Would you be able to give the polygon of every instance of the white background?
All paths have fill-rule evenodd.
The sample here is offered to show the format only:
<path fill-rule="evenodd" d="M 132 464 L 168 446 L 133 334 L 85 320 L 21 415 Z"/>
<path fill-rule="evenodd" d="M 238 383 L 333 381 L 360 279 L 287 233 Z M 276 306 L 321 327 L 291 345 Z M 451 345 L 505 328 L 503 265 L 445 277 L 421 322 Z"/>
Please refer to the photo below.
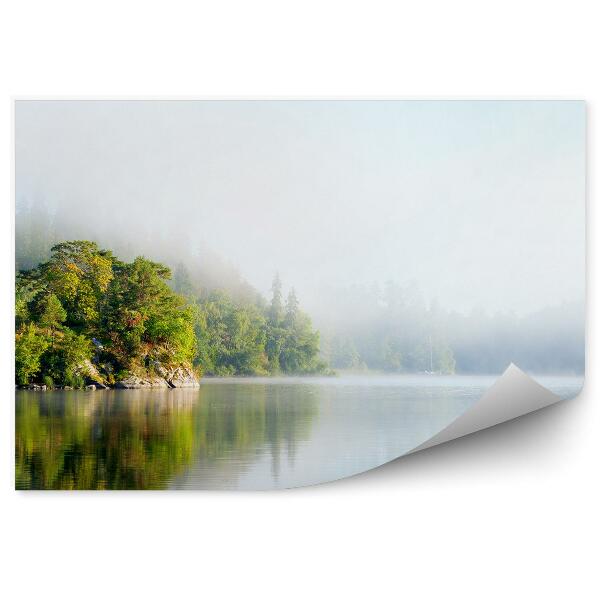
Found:
<path fill-rule="evenodd" d="M 595 145 L 600 94 L 598 24 L 592 2 L 514 1 L 393 2 L 311 1 L 119 2 L 13 1 L 0 8 L 0 112 L 2 208 L 2 336 L 0 420 L 1 431 L 0 588 L 6 598 L 163 598 L 167 597 L 256 598 L 598 598 L 600 408 L 598 373 L 598 318 L 589 308 L 598 305 L 598 215 L 593 200 L 598 165 Z M 13 491 L 12 324 L 9 316 L 12 304 L 11 96 L 28 96 L 360 97 L 581 98 L 588 100 L 589 135 L 588 238 L 588 371 L 585 391 L 581 397 L 511 423 L 405 459 L 354 479 L 309 489 L 268 493 L 18 493 Z"/>

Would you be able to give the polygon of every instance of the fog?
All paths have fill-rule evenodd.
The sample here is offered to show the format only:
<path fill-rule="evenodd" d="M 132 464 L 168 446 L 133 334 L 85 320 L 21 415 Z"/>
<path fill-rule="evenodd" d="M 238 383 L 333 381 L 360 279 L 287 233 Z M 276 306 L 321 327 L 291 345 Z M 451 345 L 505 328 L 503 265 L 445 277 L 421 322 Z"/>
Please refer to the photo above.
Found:
<path fill-rule="evenodd" d="M 334 321 L 344 327 L 360 321 L 386 303 L 384 290 L 392 281 L 426 312 L 437 305 L 453 323 L 471 314 L 508 315 L 522 322 L 553 310 L 551 321 L 566 329 L 574 322 L 581 356 L 585 266 L 585 105 L 580 102 L 548 101 L 544 102 L 240 101 L 18 101 L 15 111 L 17 229 L 38 214 L 47 214 L 57 238 L 87 237 L 131 255 L 139 253 L 175 264 L 198 262 L 211 286 L 243 280 L 267 297 L 274 273 L 279 272 L 286 285 L 295 287 L 303 306 L 324 330 Z"/>

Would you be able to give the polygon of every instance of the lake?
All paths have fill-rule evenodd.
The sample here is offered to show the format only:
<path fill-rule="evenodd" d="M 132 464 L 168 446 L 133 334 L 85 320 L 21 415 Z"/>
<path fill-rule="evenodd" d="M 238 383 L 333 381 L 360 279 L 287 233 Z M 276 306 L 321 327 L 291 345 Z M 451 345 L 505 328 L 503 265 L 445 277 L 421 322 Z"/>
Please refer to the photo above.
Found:
<path fill-rule="evenodd" d="M 498 377 L 494 376 L 367 376 L 203 379 L 200 389 L 16 392 L 16 489 L 268 489 L 294 487 L 334 480 L 373 468 L 404 454 L 438 432 L 478 400 Z M 583 385 L 580 377 L 535 377 L 541 383 L 564 398 L 573 397 Z"/>

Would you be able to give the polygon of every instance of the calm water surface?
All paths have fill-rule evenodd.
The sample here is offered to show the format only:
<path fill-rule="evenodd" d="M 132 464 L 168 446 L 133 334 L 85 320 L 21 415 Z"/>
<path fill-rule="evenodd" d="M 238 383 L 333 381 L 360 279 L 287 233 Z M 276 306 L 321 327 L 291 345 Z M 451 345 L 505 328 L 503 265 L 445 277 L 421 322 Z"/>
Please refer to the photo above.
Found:
<path fill-rule="evenodd" d="M 331 378 L 286 378 L 204 379 L 199 390 L 139 390 L 16 392 L 16 488 L 21 489 L 267 489 L 307 485 L 341 478 L 378 466 L 409 451 L 446 426 L 479 399 L 497 377 L 347 376 Z M 582 379 L 563 377 L 537 378 L 539 382 L 564 398 L 574 396 L 581 387 Z"/>

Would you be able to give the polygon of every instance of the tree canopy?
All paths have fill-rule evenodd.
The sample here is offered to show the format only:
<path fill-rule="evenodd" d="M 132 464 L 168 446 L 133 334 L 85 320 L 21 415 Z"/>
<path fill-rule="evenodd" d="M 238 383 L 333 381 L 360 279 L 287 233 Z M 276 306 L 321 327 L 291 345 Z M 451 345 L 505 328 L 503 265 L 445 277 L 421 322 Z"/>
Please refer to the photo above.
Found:
<path fill-rule="evenodd" d="M 129 262 L 120 261 L 111 251 L 102 249 L 94 242 L 79 239 L 53 245 L 49 259 L 33 269 L 21 271 L 17 277 L 15 305 L 16 319 L 16 371 L 18 383 L 45 382 L 58 385 L 81 385 L 85 376 L 94 371 L 106 383 L 111 384 L 130 374 L 149 374 L 158 366 L 192 365 L 201 373 L 209 375 L 265 375 L 283 373 L 305 374 L 325 371 L 327 365 L 319 359 L 319 334 L 313 328 L 307 315 L 301 311 L 295 292 L 291 289 L 284 307 L 281 281 L 277 275 L 273 283 L 273 295 L 270 305 L 261 298 L 235 299 L 223 289 L 203 294 L 201 282 L 192 281 L 183 264 L 178 264 L 173 282 L 170 267 L 140 256 Z"/>

